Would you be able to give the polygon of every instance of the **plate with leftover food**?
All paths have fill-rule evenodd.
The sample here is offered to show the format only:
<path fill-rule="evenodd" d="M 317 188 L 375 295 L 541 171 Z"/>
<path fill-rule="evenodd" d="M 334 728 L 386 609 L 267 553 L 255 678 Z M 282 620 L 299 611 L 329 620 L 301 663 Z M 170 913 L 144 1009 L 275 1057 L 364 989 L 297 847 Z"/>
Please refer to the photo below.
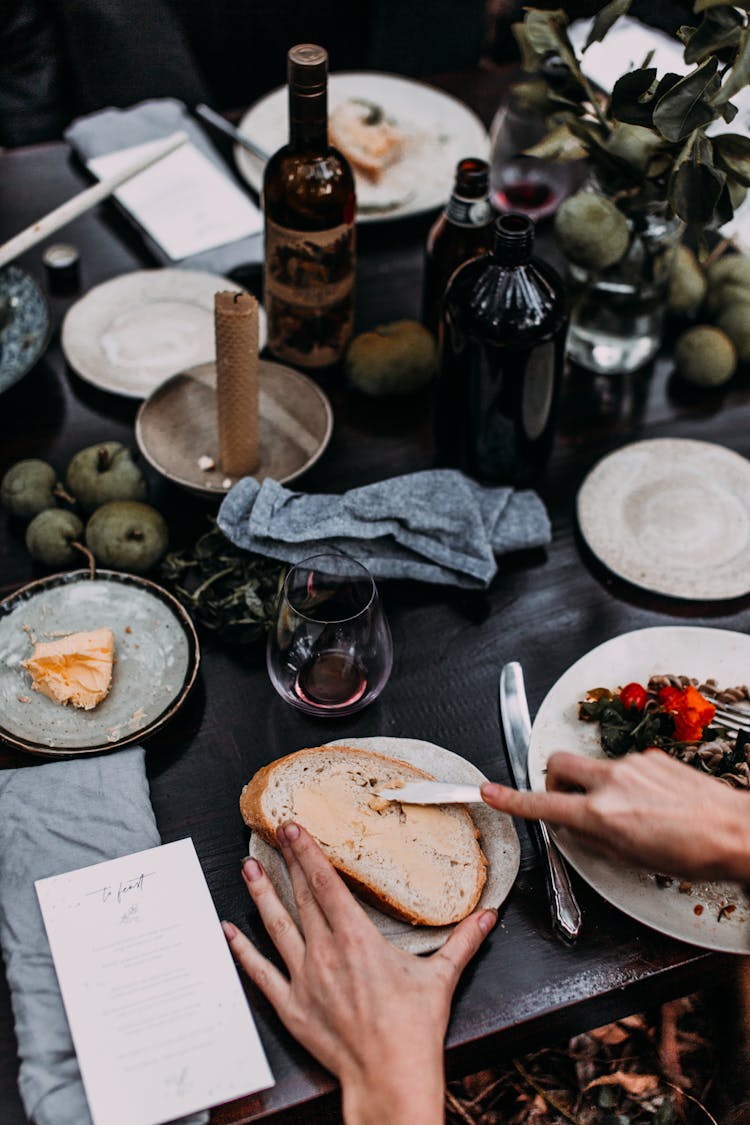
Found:
<path fill-rule="evenodd" d="M 612 572 L 642 588 L 683 599 L 722 600 L 750 593 L 750 462 L 740 454 L 713 443 L 689 439 L 664 438 L 632 443 L 598 461 L 585 479 L 576 498 L 579 527 L 590 549 Z"/>
<path fill-rule="evenodd" d="M 448 782 L 479 784 L 487 779 L 474 765 L 451 751 L 421 740 L 390 736 L 338 740 L 289 755 L 262 768 L 244 788 L 240 802 L 242 814 L 252 833 L 249 853 L 262 863 L 288 910 L 297 917 L 290 881 L 283 858 L 271 843 L 278 825 L 294 818 L 309 829 L 358 895 L 365 910 L 383 934 L 398 947 L 418 954 L 442 947 L 456 922 L 478 908 L 499 908 L 511 890 L 519 868 L 520 844 L 511 818 L 481 805 L 427 806 L 403 805 L 378 797 L 378 787 L 427 775 Z"/>
<path fill-rule="evenodd" d="M 220 290 L 242 291 L 241 287 L 227 278 L 206 272 L 171 268 L 132 271 L 95 286 L 69 309 L 62 324 L 61 344 L 67 362 L 86 381 L 103 390 L 135 398 L 144 398 L 168 378 L 190 367 L 215 359 L 214 294 Z M 259 308 L 259 349 L 264 348 L 267 336 L 265 311 Z"/>
<path fill-rule="evenodd" d="M 468 155 L 486 158 L 489 151 L 489 137 L 481 121 L 464 103 L 437 89 L 420 82 L 390 74 L 366 71 L 333 73 L 329 78 L 329 134 L 331 143 L 348 157 L 355 175 L 357 192 L 357 221 L 368 222 L 413 215 L 438 208 L 450 198 L 457 161 Z M 270 154 L 288 140 L 288 94 L 285 86 L 266 95 L 249 109 L 239 124 L 239 130 Z M 240 173 L 254 190 L 261 191 L 264 163 L 248 151 L 236 145 L 235 157 Z"/>
<path fill-rule="evenodd" d="M 114 749 L 146 738 L 171 718 L 184 701 L 196 677 L 200 653 L 194 628 L 184 608 L 164 589 L 142 577 L 99 569 L 93 578 L 88 571 L 67 572 L 33 582 L 0 602 L 0 737 L 20 749 L 48 757 L 70 757 Z"/>
<path fill-rule="evenodd" d="M 529 777 L 532 789 L 544 790 L 546 763 L 553 751 L 564 749 L 597 758 L 635 753 L 653 743 L 699 769 L 740 788 L 748 788 L 750 749 L 741 737 L 730 737 L 714 711 L 714 691 L 750 712 L 747 684 L 750 665 L 750 636 L 727 630 L 687 626 L 646 628 L 617 636 L 590 651 L 565 672 L 545 697 L 533 725 L 529 755 Z M 750 953 L 750 895 L 739 883 L 690 881 L 676 875 L 621 865 L 595 853 L 564 829 L 552 830 L 562 853 L 581 876 L 606 900 L 637 920 L 669 936 L 719 952 Z"/>
<path fill-rule="evenodd" d="M 20 380 L 42 356 L 48 344 L 51 328 L 51 319 L 47 301 L 40 287 L 31 275 L 13 264 L 0 271 L 0 394 Z"/>

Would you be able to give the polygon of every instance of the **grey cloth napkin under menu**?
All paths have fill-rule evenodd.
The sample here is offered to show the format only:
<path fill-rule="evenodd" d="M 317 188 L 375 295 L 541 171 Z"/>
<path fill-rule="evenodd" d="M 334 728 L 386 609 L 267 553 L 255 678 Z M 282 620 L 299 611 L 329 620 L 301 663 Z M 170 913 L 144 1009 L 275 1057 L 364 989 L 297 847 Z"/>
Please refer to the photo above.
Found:
<path fill-rule="evenodd" d="M 535 491 L 483 486 L 450 469 L 434 469 L 392 478 L 336 495 L 310 495 L 292 492 L 269 478 L 261 484 L 248 476 L 230 490 L 221 506 L 217 522 L 222 531 L 236 545 L 282 561 L 295 562 L 328 548 L 338 548 L 357 557 L 375 577 L 408 579 L 480 589 L 487 587 L 498 570 L 495 556 L 520 549 L 544 546 L 552 537 L 545 507 Z"/>
<path fill-rule="evenodd" d="M 0 942 L 11 994 L 20 1062 L 19 1089 L 27 1116 L 37 1125 L 90 1125 L 91 1119 L 33 881 L 159 845 L 161 841 L 150 802 L 143 748 L 135 747 L 104 756 L 56 762 L 0 772 Z M 186 1125 L 202 1125 L 209 1120 L 207 1112 L 180 1119 Z"/>
<path fill-rule="evenodd" d="M 185 131 L 194 145 L 225 173 L 229 174 L 227 166 L 200 126 L 178 99 L 163 98 L 145 101 L 126 109 L 108 108 L 74 121 L 65 132 L 64 137 L 85 163 L 92 158 L 167 136 L 179 130 Z M 243 265 L 261 262 L 263 253 L 263 233 L 203 251 L 175 262 L 139 227 L 144 241 L 153 255 L 162 265 L 183 267 L 223 274 Z"/>

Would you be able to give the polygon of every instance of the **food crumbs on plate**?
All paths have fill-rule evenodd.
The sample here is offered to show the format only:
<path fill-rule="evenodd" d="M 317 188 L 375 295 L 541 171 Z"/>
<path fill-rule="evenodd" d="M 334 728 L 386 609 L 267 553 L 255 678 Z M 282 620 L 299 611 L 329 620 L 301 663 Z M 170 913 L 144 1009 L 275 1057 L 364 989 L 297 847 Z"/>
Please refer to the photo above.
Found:
<path fill-rule="evenodd" d="M 216 467 L 216 463 L 214 459 L 208 455 L 204 454 L 199 457 L 197 462 L 198 466 L 201 471 L 210 471 Z"/>
<path fill-rule="evenodd" d="M 125 631 L 126 634 L 130 634 L 132 633 L 132 629 L 129 625 L 127 626 L 126 626 L 124 631 Z"/>
<path fill-rule="evenodd" d="M 120 733 L 120 729 L 118 726 L 114 726 L 107 729 L 106 733 L 107 741 L 112 742 L 116 741 L 119 737 Z"/>
<path fill-rule="evenodd" d="M 688 881 L 681 881 L 678 886 L 679 893 L 688 895 L 692 894 L 692 882 Z"/>
<path fill-rule="evenodd" d="M 140 648 L 140 646 L 138 642 L 134 643 L 133 648 L 136 650 Z"/>
<path fill-rule="evenodd" d="M 731 915 L 736 909 L 736 904 L 729 904 L 725 905 L 722 905 L 719 910 L 717 916 L 717 921 L 721 921 L 725 917 Z"/>
<path fill-rule="evenodd" d="M 693 909 L 695 915 L 699 916 L 703 913 L 704 907 L 700 904 L 696 904 Z"/>
<path fill-rule="evenodd" d="M 31 702 L 31 698 L 25 695 L 18 695 L 17 700 L 22 703 L 27 703 Z"/>
<path fill-rule="evenodd" d="M 141 707 L 135 711 L 131 717 L 130 722 L 136 722 L 140 721 L 145 718 L 145 713 Z"/>
<path fill-rule="evenodd" d="M 232 487 L 233 482 L 231 478 L 226 477 L 222 481 L 222 488 L 228 489 Z"/>

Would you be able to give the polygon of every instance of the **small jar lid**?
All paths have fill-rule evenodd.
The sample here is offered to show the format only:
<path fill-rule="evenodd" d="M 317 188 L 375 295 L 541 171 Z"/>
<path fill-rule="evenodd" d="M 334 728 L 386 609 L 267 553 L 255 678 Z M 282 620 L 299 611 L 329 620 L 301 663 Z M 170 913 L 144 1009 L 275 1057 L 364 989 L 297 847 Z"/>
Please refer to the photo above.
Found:
<path fill-rule="evenodd" d="M 65 243 L 56 243 L 47 247 L 43 253 L 42 260 L 45 267 L 55 271 L 66 270 L 77 265 L 80 257 L 79 251 L 74 245 Z"/>

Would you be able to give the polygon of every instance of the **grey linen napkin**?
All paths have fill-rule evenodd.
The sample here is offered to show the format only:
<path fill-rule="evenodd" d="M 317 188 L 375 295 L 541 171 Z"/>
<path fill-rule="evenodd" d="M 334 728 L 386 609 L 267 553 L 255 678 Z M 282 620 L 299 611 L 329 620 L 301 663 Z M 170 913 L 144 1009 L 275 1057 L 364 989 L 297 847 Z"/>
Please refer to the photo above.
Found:
<path fill-rule="evenodd" d="M 543 546 L 552 538 L 545 507 L 535 491 L 483 486 L 450 469 L 433 469 L 393 478 L 348 491 L 341 495 L 310 495 L 293 492 L 267 478 L 261 485 L 253 478 L 243 478 L 228 492 L 217 517 L 220 529 L 236 545 L 282 561 L 296 562 L 327 548 L 338 548 L 356 556 L 376 577 L 413 579 L 468 588 L 486 588 L 498 570 L 495 556 L 515 550 Z"/>
<path fill-rule="evenodd" d="M 0 772 L 0 940 L 11 995 L 20 1062 L 19 1089 L 27 1116 L 38 1125 L 90 1125 L 91 1119 L 33 881 L 159 845 L 161 841 L 150 802 L 143 749 L 135 746 L 110 755 L 56 762 Z M 181 1119 L 185 1125 L 201 1125 L 208 1120 L 207 1112 Z"/>
<path fill-rule="evenodd" d="M 194 145 L 228 176 L 227 166 L 202 129 L 179 100 L 165 98 L 145 101 L 126 109 L 108 108 L 74 121 L 64 133 L 65 138 L 84 162 L 117 150 L 165 137 L 179 130 L 185 131 Z M 239 266 L 262 261 L 263 252 L 263 233 L 203 251 L 175 262 L 139 227 L 144 241 L 155 258 L 163 265 L 178 266 L 224 274 Z"/>

